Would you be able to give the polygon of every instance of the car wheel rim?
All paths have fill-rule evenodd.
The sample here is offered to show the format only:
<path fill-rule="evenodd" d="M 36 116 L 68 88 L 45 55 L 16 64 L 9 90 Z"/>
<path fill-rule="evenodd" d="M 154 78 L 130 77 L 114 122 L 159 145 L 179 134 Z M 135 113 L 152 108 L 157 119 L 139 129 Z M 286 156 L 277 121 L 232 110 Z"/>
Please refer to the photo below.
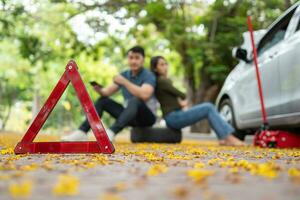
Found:
<path fill-rule="evenodd" d="M 222 106 L 222 107 L 220 111 L 220 113 L 223 119 L 227 122 L 231 124 L 232 124 L 233 120 L 233 115 L 231 107 L 229 105 L 226 105 Z"/>

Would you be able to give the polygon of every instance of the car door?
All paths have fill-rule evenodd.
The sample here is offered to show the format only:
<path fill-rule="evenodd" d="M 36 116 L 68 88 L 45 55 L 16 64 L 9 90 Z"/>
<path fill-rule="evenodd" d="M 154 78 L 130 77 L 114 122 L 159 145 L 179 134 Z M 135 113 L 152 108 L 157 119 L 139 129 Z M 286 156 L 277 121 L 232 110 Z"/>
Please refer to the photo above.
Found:
<path fill-rule="evenodd" d="M 279 71 L 281 83 L 280 87 L 281 93 L 281 114 L 286 115 L 294 115 L 298 113 L 300 117 L 300 7 L 299 5 L 289 25 L 286 37 L 279 52 Z M 299 116 L 297 120 L 299 121 Z"/>
<path fill-rule="evenodd" d="M 279 60 L 278 53 L 282 46 L 282 42 L 284 38 L 289 22 L 292 17 L 295 9 L 288 12 L 277 20 L 271 27 L 265 35 L 260 41 L 257 48 L 258 54 L 258 63 L 261 76 L 261 80 L 263 89 L 265 105 L 267 113 L 270 119 L 274 116 L 280 114 L 280 83 L 279 70 L 278 68 L 279 64 Z M 240 113 L 240 117 L 244 124 L 248 124 L 245 126 L 252 127 L 259 126 L 261 122 L 261 110 L 257 86 L 257 82 L 255 74 L 255 70 L 253 61 L 249 63 L 244 65 L 244 72 L 241 76 L 240 81 L 237 86 L 239 91 L 240 102 L 242 102 Z"/>
<path fill-rule="evenodd" d="M 261 79 L 265 104 L 266 109 L 269 116 L 276 114 L 276 110 L 278 113 L 278 102 L 275 100 L 280 98 L 280 86 L 278 72 L 278 59 L 275 55 L 277 52 L 277 48 L 281 48 L 279 43 L 271 48 L 267 51 L 260 54 L 258 58 L 258 63 Z M 252 62 L 244 66 L 245 69 L 240 84 L 239 83 L 241 98 L 243 103 L 242 107 L 243 107 L 242 111 L 240 112 L 241 116 L 241 120 L 247 123 L 254 124 L 259 123 L 261 116 L 261 108 L 260 104 L 254 65 Z"/>

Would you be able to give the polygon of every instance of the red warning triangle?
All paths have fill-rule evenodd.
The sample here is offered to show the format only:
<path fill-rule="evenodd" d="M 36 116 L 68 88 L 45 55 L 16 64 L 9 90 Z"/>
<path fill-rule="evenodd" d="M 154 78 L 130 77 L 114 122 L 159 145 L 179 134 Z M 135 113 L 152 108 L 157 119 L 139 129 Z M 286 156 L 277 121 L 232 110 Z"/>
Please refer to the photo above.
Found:
<path fill-rule="evenodd" d="M 77 64 L 72 60 L 68 62 L 65 71 L 43 106 L 37 115 L 27 131 L 20 142 L 16 146 L 14 150 L 15 154 L 33 153 L 105 153 L 110 154 L 115 151 L 114 147 L 110 141 L 108 137 L 104 127 L 98 115 L 91 99 L 87 91 L 78 71 Z M 33 141 L 42 127 L 64 92 L 68 86 L 70 81 L 76 92 L 78 98 L 82 106 L 97 141 L 59 142 L 33 142 Z"/>

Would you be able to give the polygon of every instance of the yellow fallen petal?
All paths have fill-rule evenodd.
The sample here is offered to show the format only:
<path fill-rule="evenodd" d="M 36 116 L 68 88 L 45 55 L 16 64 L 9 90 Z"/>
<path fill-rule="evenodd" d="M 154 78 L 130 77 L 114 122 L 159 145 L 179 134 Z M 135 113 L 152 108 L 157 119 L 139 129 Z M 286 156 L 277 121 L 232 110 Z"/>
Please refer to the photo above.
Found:
<path fill-rule="evenodd" d="M 147 175 L 150 176 L 156 176 L 162 173 L 164 173 L 168 171 L 168 170 L 167 166 L 163 165 L 160 165 L 156 164 L 158 165 L 154 165 L 149 168 L 147 172 Z"/>
<path fill-rule="evenodd" d="M 300 183 L 300 169 L 292 168 L 291 167 L 288 171 L 288 174 L 290 178 L 292 181 Z"/>
<path fill-rule="evenodd" d="M 300 178 L 300 170 L 296 168 L 290 168 L 288 171 L 288 173 L 289 177 L 294 178 Z"/>
<path fill-rule="evenodd" d="M 200 169 L 190 169 L 192 170 L 188 170 L 187 174 L 193 181 L 198 182 L 202 182 L 208 178 L 208 177 L 213 175 L 214 173 L 213 171 Z"/>
<path fill-rule="evenodd" d="M 122 199 L 119 195 L 110 193 L 106 193 L 100 196 L 100 200 L 122 200 Z"/>
<path fill-rule="evenodd" d="M 32 171 L 37 169 L 38 167 L 39 166 L 35 163 L 31 163 L 33 164 L 21 166 L 20 169 L 21 170 L 28 171 Z"/>
<path fill-rule="evenodd" d="M 214 158 L 209 160 L 208 159 L 208 163 L 207 161 L 208 165 L 212 165 L 211 166 L 215 164 L 220 161 L 222 160 L 219 158 Z"/>
<path fill-rule="evenodd" d="M 236 167 L 234 167 L 230 169 L 230 173 L 237 174 L 239 173 L 239 169 Z"/>
<path fill-rule="evenodd" d="M 204 165 L 206 164 L 199 162 L 194 164 L 194 168 L 204 168 L 206 166 Z"/>
<path fill-rule="evenodd" d="M 0 152 L 1 155 L 12 154 L 14 154 L 14 149 L 12 148 L 8 148 L 4 149 L 1 149 Z"/>
<path fill-rule="evenodd" d="M 268 163 L 261 163 L 263 164 L 258 164 L 257 166 L 252 168 L 251 170 L 251 174 L 256 175 L 257 175 L 271 179 L 273 179 L 277 177 L 278 175 L 277 171 L 276 171 L 274 166 L 272 165 L 274 164 Z"/>
<path fill-rule="evenodd" d="M 63 174 L 58 177 L 58 180 L 56 184 L 53 189 L 53 193 L 58 196 L 73 196 L 78 194 L 80 192 L 78 191 L 79 185 L 79 179 L 76 177 L 71 175 L 65 174 Z"/>
<path fill-rule="evenodd" d="M 17 198 L 22 198 L 31 196 L 32 188 L 32 182 L 30 181 L 24 181 L 20 183 L 12 183 L 9 187 L 9 192 L 12 197 Z"/>

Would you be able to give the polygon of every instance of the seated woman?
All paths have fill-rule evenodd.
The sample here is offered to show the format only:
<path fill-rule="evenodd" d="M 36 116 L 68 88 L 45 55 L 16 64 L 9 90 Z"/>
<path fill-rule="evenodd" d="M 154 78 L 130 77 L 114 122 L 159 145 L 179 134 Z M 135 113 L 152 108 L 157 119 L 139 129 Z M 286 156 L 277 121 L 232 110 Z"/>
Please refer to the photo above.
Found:
<path fill-rule="evenodd" d="M 223 145 L 242 146 L 246 144 L 241 141 L 232 135 L 235 131 L 233 127 L 229 124 L 223 120 L 216 109 L 213 104 L 209 103 L 204 103 L 196 105 L 186 110 L 182 109 L 184 103 L 185 95 L 173 86 L 171 80 L 167 76 L 168 69 L 168 65 L 164 57 L 160 56 L 155 57 L 151 58 L 151 69 L 157 77 L 157 82 L 155 90 L 155 95 L 159 102 L 160 102 L 164 120 L 166 121 L 167 126 L 173 129 L 181 129 L 196 123 L 203 119 L 208 119 L 209 122 L 212 128 L 216 133 L 220 144 Z"/>

